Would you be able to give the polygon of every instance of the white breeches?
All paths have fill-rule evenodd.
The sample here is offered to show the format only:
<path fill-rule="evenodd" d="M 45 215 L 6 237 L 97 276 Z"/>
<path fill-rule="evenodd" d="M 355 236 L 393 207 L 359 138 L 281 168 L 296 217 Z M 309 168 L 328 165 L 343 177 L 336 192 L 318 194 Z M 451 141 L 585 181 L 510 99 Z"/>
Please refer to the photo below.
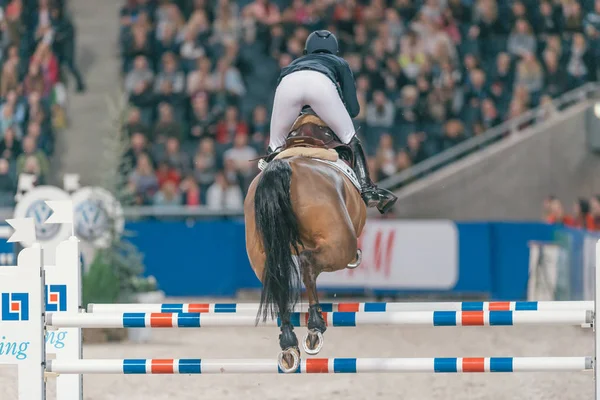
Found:
<path fill-rule="evenodd" d="M 354 125 L 342 101 L 335 85 L 327 76 L 319 72 L 308 70 L 303 70 L 292 73 L 283 78 L 276 90 L 270 125 L 270 140 L 269 145 L 273 150 L 285 144 L 285 140 L 294 122 L 305 105 L 309 105 L 313 110 L 333 131 L 343 143 L 348 144 L 354 135 Z"/>

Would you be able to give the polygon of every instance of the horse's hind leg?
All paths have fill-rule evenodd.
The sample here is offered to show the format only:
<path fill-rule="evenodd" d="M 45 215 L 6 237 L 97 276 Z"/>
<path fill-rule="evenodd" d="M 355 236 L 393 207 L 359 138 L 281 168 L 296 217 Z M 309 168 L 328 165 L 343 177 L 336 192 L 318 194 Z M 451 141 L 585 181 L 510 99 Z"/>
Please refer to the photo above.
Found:
<path fill-rule="evenodd" d="M 298 345 L 298 340 L 296 335 L 293 330 L 293 326 L 291 322 L 289 310 L 285 312 L 280 312 L 279 314 L 281 321 L 279 340 L 281 350 L 279 364 L 285 372 L 294 372 L 300 364 L 300 351 Z"/>
<path fill-rule="evenodd" d="M 308 333 L 303 342 L 303 347 L 307 354 L 318 354 L 323 344 L 323 334 L 327 328 L 324 321 L 318 299 L 316 281 L 319 274 L 323 271 L 329 272 L 344 269 L 353 261 L 357 253 L 357 240 L 351 227 L 343 228 L 338 223 L 338 228 L 326 237 L 319 240 L 314 250 L 304 250 L 300 256 L 300 263 L 302 270 L 302 278 L 308 294 L 310 307 L 309 308 Z"/>
<path fill-rule="evenodd" d="M 323 344 L 323 333 L 327 330 L 326 325 L 322 315 L 322 311 L 318 299 L 316 285 L 316 281 L 318 274 L 315 267 L 315 259 L 313 251 L 303 251 L 300 255 L 300 263 L 303 282 L 307 291 L 307 295 L 309 300 L 309 314 L 307 326 L 308 332 L 303 341 L 303 347 L 306 353 L 310 355 L 318 354 Z"/>

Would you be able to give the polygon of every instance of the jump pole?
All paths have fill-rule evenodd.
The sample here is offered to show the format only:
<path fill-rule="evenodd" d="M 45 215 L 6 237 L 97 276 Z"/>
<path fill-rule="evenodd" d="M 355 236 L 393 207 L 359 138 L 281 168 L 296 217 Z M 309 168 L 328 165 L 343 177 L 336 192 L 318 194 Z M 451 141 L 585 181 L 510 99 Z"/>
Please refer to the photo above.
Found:
<path fill-rule="evenodd" d="M 375 313 L 362 313 L 342 312 L 322 313 L 327 326 L 336 327 L 352 327 L 374 325 L 431 326 L 435 327 L 448 326 L 504 326 L 527 325 L 578 325 L 591 324 L 593 320 L 593 311 L 578 310 L 578 311 L 484 311 L 461 312 L 457 311 L 409 312 Z M 183 313 L 143 313 L 91 314 L 47 313 L 46 318 L 46 326 L 58 328 L 190 328 L 213 327 L 254 327 L 256 323 L 255 315 Z M 308 321 L 308 313 L 293 313 L 290 320 L 294 326 L 306 326 Z M 264 323 L 260 322 L 259 326 L 280 326 L 279 319 L 269 319 Z"/>
<path fill-rule="evenodd" d="M 506 302 L 397 302 L 321 303 L 321 309 L 325 312 L 388 312 L 421 311 L 555 311 L 578 310 L 595 310 L 593 301 L 508 301 Z M 165 303 L 161 304 L 88 304 L 87 313 L 120 313 L 131 312 L 164 313 L 170 312 L 185 313 L 249 313 L 256 314 L 259 308 L 259 303 Z M 307 312 L 309 304 L 297 304 L 293 312 Z"/>
<path fill-rule="evenodd" d="M 481 357 L 479 358 L 315 358 L 301 360 L 297 373 L 309 374 L 320 373 L 476 373 L 555 372 L 575 372 L 588 371 L 593 368 L 593 357 Z M 100 359 L 87 359 L 83 360 L 48 360 L 48 371 L 61 374 L 237 374 L 284 373 L 279 369 L 277 360 L 271 359 L 126 359 L 122 360 Z"/>

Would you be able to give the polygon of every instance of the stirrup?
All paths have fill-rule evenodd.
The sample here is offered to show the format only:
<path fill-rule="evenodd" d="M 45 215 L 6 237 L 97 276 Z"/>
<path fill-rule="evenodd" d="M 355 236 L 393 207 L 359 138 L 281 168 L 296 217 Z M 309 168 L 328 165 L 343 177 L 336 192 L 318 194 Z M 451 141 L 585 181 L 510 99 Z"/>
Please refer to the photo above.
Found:
<path fill-rule="evenodd" d="M 380 195 L 377 191 L 377 187 L 368 186 L 370 187 L 363 187 L 361 190 L 361 196 L 363 200 L 368 208 L 377 207 L 380 203 L 382 199 Z"/>
<path fill-rule="evenodd" d="M 380 200 L 376 207 L 380 213 L 380 214 L 384 214 L 388 212 L 395 204 L 398 198 L 391 192 L 385 189 L 377 188 L 376 190 Z"/>

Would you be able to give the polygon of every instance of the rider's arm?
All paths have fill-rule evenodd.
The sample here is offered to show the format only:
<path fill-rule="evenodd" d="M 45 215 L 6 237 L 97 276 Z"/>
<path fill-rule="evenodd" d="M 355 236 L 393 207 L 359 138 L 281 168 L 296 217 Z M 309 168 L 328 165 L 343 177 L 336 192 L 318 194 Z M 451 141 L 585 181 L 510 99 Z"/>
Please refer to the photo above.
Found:
<path fill-rule="evenodd" d="M 355 82 L 354 77 L 350 68 L 348 64 L 344 60 L 344 64 L 339 66 L 339 80 L 342 93 L 346 106 L 347 110 L 352 118 L 354 118 L 359 114 L 360 110 L 360 106 L 357 97 Z"/>

